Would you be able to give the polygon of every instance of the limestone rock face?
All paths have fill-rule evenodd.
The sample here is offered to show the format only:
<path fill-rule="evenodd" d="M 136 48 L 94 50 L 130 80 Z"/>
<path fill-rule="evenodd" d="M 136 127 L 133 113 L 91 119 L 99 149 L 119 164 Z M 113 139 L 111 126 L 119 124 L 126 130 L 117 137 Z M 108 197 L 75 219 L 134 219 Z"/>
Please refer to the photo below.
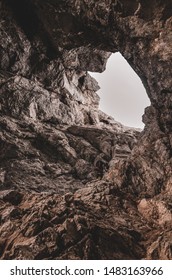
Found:
<path fill-rule="evenodd" d="M 0 259 L 172 259 L 172 139 L 172 83 L 171 79 L 172 53 L 172 0 L 150 1 L 135 0 L 131 1 L 56 0 L 0 0 L 0 7 Z M 151 102 L 151 106 L 145 109 L 143 120 L 145 124 L 144 131 L 126 128 L 99 110 L 98 83 L 89 75 L 87 71 L 100 72 L 105 71 L 106 63 L 111 53 L 119 51 L 141 78 Z"/>

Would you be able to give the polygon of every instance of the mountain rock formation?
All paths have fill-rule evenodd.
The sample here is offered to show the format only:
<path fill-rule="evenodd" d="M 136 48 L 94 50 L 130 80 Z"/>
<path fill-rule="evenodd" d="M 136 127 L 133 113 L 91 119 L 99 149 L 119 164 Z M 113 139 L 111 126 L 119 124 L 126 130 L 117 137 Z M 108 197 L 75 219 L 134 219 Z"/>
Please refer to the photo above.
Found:
<path fill-rule="evenodd" d="M 131 0 L 46 0 L 0 0 L 0 259 L 172 259 L 172 82 L 171 78 L 172 56 L 172 0 Z M 100 72 L 105 70 L 107 60 L 112 53 L 117 51 L 121 53 L 142 80 L 152 105 L 145 109 L 143 120 L 146 126 L 142 132 L 135 129 L 126 128 L 99 110 L 99 98 L 96 92 L 99 88 L 96 80 L 89 75 L 87 71 Z"/>

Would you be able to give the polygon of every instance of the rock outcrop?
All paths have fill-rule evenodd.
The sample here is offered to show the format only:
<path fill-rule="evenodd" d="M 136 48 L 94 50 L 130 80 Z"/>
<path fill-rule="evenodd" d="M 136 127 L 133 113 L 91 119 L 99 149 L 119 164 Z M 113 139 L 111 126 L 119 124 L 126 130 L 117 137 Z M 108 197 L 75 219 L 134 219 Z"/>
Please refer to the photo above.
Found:
<path fill-rule="evenodd" d="M 172 259 L 172 128 L 171 98 L 172 90 L 171 74 L 172 56 L 172 0 L 156 1 L 135 0 L 131 1 L 119 0 L 115 1 L 51 0 L 0 0 L 0 7 L 0 259 Z M 99 110 L 99 98 L 96 92 L 99 87 L 95 79 L 89 75 L 88 71 L 101 72 L 105 70 L 106 63 L 111 53 L 120 52 L 140 77 L 146 89 L 152 105 L 145 109 L 143 120 L 146 126 L 142 132 L 123 126 Z"/>

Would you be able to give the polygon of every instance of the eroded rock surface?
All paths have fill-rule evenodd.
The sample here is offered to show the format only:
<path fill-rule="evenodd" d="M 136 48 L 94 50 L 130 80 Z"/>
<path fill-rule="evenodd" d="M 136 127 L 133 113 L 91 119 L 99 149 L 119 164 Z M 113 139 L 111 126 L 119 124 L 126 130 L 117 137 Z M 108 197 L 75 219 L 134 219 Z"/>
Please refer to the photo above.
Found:
<path fill-rule="evenodd" d="M 171 75 L 172 55 L 172 4 L 170 0 L 160 1 L 127 1 L 123 0 L 111 1 L 63 0 L 59 1 L 25 0 L 0 0 L 0 255 L 1 259 L 172 259 L 172 129 L 171 99 L 172 89 Z M 99 98 L 96 92 L 99 88 L 96 80 L 89 75 L 88 71 L 101 72 L 105 70 L 106 63 L 111 53 L 119 50 L 140 77 L 146 89 L 152 105 L 146 109 L 143 118 L 145 129 L 141 132 L 135 129 L 126 128 L 99 110 Z"/>

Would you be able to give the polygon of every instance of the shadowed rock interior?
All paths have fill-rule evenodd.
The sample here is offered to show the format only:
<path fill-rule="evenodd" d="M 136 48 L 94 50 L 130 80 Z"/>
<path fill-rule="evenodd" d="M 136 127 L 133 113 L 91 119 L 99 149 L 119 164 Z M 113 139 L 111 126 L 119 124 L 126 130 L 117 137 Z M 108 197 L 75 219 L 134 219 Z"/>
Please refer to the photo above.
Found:
<path fill-rule="evenodd" d="M 1 259 L 172 259 L 171 233 L 172 219 L 172 198 L 171 194 L 172 176 L 172 115 L 171 111 L 172 93 L 171 75 L 172 55 L 172 31 L 171 1 L 114 1 L 108 0 L 104 1 L 48 0 L 13 1 L 1 0 L 0 5 L 0 255 Z M 146 108 L 143 118 L 145 128 L 143 132 L 127 128 L 99 110 L 98 84 L 87 71 L 101 72 L 105 70 L 106 63 L 111 53 L 121 51 L 121 53 L 142 80 L 152 105 Z"/>

